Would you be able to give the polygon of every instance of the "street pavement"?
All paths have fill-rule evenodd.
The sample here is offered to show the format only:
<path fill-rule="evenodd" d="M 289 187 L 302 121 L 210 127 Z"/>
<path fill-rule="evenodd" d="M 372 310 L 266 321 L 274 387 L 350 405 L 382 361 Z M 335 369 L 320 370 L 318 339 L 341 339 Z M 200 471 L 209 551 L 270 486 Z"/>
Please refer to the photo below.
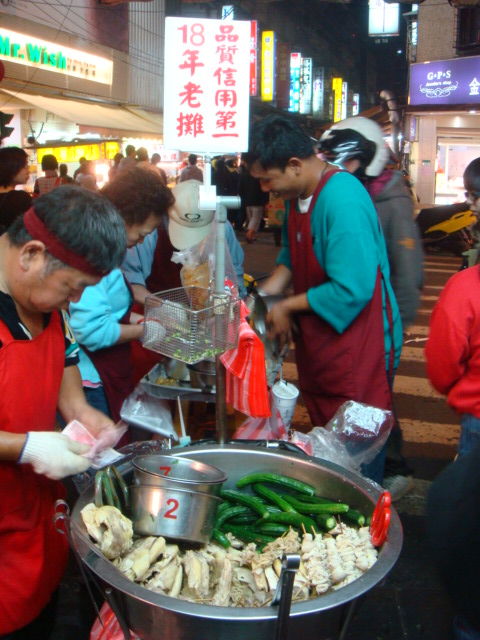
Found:
<path fill-rule="evenodd" d="M 425 264 L 426 283 L 416 324 L 408 329 L 401 361 L 395 381 L 394 400 L 404 436 L 404 453 L 414 470 L 415 488 L 395 505 L 401 520 L 404 536 L 403 549 L 395 566 L 382 583 L 357 602 L 355 614 L 342 636 L 331 640 L 452 640 L 451 625 L 452 613 L 441 584 L 430 562 L 424 532 L 425 523 L 424 512 L 425 499 L 430 483 L 443 468 L 454 459 L 459 432 L 459 419 L 446 405 L 445 399 L 435 392 L 426 379 L 423 353 L 431 311 L 440 292 L 448 278 L 459 269 L 461 261 L 458 257 L 436 254 L 427 254 Z M 54 632 L 49 640 L 88 640 L 94 613 L 73 560 L 61 585 L 60 609 Z M 272 232 L 259 232 L 256 243 L 246 244 L 243 232 L 237 235 L 245 251 L 244 271 L 258 279 L 268 275 L 274 268 L 279 249 L 275 244 Z M 300 396 L 291 427 L 307 433 L 311 428 L 306 410 Z M 285 380 L 296 383 L 297 377 L 293 345 L 282 368 Z M 214 428 L 214 416 L 210 415 L 210 426 Z M 199 637 L 191 640 L 212 640 Z"/>

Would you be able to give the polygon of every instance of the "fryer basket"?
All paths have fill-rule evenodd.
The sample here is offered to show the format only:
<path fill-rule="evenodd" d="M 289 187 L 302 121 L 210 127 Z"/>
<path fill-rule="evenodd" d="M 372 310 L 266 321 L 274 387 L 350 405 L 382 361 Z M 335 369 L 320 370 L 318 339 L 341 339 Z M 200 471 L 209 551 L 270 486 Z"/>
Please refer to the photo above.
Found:
<path fill-rule="evenodd" d="M 192 285 L 160 292 L 146 297 L 145 305 L 143 346 L 160 354 L 191 364 L 213 357 L 235 347 L 238 341 L 238 329 L 240 318 L 240 299 L 227 294 L 216 297 L 209 289 Z"/>

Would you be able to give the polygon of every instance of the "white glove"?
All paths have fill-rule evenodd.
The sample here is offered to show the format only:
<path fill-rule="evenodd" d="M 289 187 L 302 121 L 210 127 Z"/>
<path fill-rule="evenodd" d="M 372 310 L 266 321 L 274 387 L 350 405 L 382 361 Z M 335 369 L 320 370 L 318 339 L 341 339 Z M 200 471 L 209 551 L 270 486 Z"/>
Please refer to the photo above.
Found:
<path fill-rule="evenodd" d="M 24 446 L 18 462 L 31 464 L 35 472 L 54 480 L 59 480 L 65 477 L 86 471 L 92 462 L 81 455 L 86 453 L 90 450 L 90 446 L 72 440 L 63 434 L 55 432 L 28 432 Z"/>

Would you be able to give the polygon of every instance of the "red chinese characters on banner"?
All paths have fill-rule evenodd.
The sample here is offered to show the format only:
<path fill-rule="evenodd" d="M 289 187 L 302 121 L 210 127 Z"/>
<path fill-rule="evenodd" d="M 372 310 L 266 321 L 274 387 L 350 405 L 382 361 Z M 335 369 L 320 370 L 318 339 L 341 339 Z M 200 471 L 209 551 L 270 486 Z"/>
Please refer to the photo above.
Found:
<path fill-rule="evenodd" d="M 237 124 L 237 62 L 238 48 L 236 44 L 239 38 L 233 23 L 220 23 L 217 30 L 209 36 L 202 23 L 186 23 L 179 28 L 184 49 L 180 52 L 178 68 L 179 73 L 186 76 L 181 82 L 182 87 L 178 94 L 179 102 L 181 108 L 176 120 L 178 137 L 188 137 L 195 138 L 205 133 L 204 126 L 206 110 L 215 109 L 215 125 L 212 137 L 216 138 L 229 137 L 238 137 Z M 215 41 L 213 48 L 215 57 L 212 73 L 207 76 L 212 83 L 205 87 L 205 75 L 200 73 L 207 66 L 211 66 L 212 62 L 208 57 L 207 37 L 213 37 Z M 215 87 L 213 96 L 211 86 Z"/>

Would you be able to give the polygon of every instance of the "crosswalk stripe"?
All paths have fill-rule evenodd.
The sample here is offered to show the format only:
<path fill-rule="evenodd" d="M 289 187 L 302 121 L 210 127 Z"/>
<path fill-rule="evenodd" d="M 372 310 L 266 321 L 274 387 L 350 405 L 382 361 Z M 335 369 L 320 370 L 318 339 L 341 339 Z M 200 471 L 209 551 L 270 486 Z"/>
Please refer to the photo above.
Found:
<path fill-rule="evenodd" d="M 460 435 L 460 425 L 431 423 L 426 421 L 416 420 L 401 419 L 400 424 L 404 441 L 414 443 L 426 443 L 437 442 L 443 444 L 456 445 Z"/>
<path fill-rule="evenodd" d="M 428 336 L 429 332 L 429 327 L 427 326 L 416 325 L 412 325 L 408 328 L 408 332 L 404 341 L 405 342 L 406 342 L 411 338 L 417 336 Z"/>
<path fill-rule="evenodd" d="M 422 293 L 421 297 L 421 301 L 424 302 L 436 302 L 438 299 L 438 295 L 423 295 Z"/>
<path fill-rule="evenodd" d="M 401 359 L 402 362 L 425 362 L 425 356 L 424 358 L 423 348 L 419 348 L 403 346 L 402 350 Z"/>
<path fill-rule="evenodd" d="M 396 374 L 394 382 L 394 394 L 403 394 L 415 396 L 419 396 L 425 398 L 445 398 L 440 394 L 434 390 L 430 383 L 427 379 L 400 375 Z"/>

